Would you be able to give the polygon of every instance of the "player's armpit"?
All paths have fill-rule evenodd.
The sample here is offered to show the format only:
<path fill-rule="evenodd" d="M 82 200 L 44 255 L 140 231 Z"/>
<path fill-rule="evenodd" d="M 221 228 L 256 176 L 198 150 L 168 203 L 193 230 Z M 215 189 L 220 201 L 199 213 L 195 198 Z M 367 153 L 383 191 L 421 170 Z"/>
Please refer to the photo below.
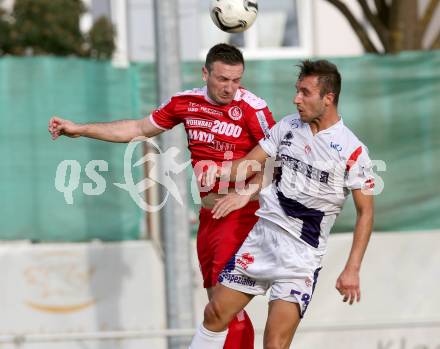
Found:
<path fill-rule="evenodd" d="M 144 117 L 138 121 L 138 126 L 140 130 L 140 132 L 139 133 L 146 137 L 153 137 L 163 132 L 164 130 L 160 128 L 159 128 L 152 123 L 149 117 Z"/>

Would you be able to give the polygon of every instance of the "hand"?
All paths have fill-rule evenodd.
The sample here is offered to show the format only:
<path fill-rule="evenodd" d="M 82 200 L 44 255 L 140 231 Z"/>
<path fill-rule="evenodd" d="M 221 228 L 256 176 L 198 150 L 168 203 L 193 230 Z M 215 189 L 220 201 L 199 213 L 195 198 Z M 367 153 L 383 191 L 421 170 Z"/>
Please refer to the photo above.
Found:
<path fill-rule="evenodd" d="M 245 206 L 249 202 L 251 195 L 240 194 L 239 192 L 232 192 L 221 198 L 216 200 L 216 202 L 212 210 L 213 216 L 214 219 L 218 219 L 227 216 L 231 212 L 235 210 L 239 209 Z"/>
<path fill-rule="evenodd" d="M 346 302 L 348 301 L 351 306 L 355 300 L 358 302 L 360 301 L 360 284 L 359 271 L 353 269 L 345 268 L 338 278 L 336 284 L 336 288 L 343 297 L 343 301 Z"/>
<path fill-rule="evenodd" d="M 63 135 L 74 138 L 80 137 L 80 126 L 68 120 L 63 119 L 58 117 L 52 117 L 49 121 L 48 130 L 53 140 L 57 139 L 59 136 Z"/>

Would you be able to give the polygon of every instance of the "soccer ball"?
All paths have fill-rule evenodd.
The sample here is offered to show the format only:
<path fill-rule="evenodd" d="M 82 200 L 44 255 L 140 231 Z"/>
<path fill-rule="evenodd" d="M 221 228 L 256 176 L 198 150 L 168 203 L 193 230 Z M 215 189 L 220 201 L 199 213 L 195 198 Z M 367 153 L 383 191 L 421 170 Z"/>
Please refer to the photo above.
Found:
<path fill-rule="evenodd" d="M 210 15 L 215 25 L 222 30 L 229 33 L 234 33 L 243 32 L 251 26 L 257 17 L 258 9 L 257 0 L 211 0 L 210 9 Z"/>

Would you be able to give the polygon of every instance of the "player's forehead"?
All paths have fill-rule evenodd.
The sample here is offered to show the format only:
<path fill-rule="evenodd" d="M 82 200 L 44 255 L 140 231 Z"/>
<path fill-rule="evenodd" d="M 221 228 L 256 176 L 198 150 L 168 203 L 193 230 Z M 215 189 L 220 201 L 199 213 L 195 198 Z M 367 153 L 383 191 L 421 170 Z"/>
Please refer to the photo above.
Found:
<path fill-rule="evenodd" d="M 215 75 L 215 76 L 219 77 L 219 76 L 234 80 L 237 79 L 241 78 L 243 74 L 244 68 L 242 64 L 228 64 L 221 61 L 216 61 L 211 64 L 211 74 Z"/>
<path fill-rule="evenodd" d="M 319 77 L 315 75 L 310 75 L 312 76 L 306 76 L 300 77 L 297 81 L 295 85 L 296 89 L 299 90 L 305 89 L 306 90 L 313 91 L 315 90 L 319 91 L 320 89 Z"/>

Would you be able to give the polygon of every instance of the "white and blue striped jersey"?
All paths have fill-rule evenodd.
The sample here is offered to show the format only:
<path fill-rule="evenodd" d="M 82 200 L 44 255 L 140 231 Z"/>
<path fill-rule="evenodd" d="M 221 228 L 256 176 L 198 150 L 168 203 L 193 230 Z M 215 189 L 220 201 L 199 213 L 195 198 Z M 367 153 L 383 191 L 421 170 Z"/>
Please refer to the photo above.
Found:
<path fill-rule="evenodd" d="M 368 150 L 359 140 L 343 123 L 342 119 L 332 126 L 313 135 L 310 125 L 302 122 L 298 114 L 293 114 L 285 117 L 270 130 L 270 136 L 258 142 L 262 148 L 269 156 L 278 158 L 278 165 L 273 183 L 260 192 L 260 209 L 255 213 L 258 216 L 271 221 L 311 246 L 320 254 L 326 252 L 327 239 L 334 222 L 351 190 L 372 188 L 374 184 L 371 161 L 368 155 Z"/>

